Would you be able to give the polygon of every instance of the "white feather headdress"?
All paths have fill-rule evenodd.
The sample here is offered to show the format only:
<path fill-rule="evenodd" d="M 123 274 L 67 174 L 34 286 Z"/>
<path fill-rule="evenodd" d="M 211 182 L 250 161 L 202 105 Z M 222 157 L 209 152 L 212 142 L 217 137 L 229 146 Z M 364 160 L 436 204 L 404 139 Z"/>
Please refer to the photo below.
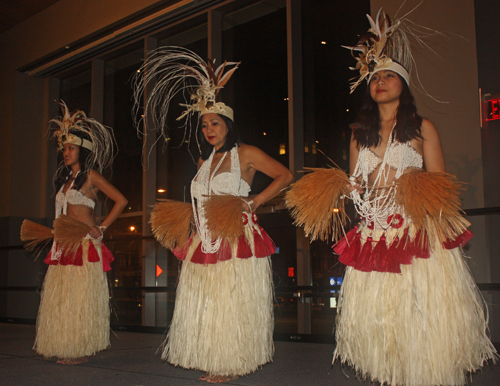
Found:
<path fill-rule="evenodd" d="M 145 120 L 144 124 L 149 128 L 158 130 L 166 137 L 167 120 L 170 104 L 174 96 L 180 92 L 185 96 L 189 94 L 189 100 L 185 97 L 186 103 L 182 104 L 186 109 L 176 120 L 186 119 L 185 127 L 190 116 L 197 112 L 202 115 L 208 113 L 215 113 L 223 115 L 234 121 L 233 110 L 222 102 L 216 102 L 217 95 L 227 82 L 237 68 L 239 63 L 233 62 L 224 62 L 216 68 L 215 61 L 208 60 L 207 62 L 190 50 L 180 47 L 163 47 L 151 52 L 134 79 L 134 115 L 136 123 Z M 142 98 L 147 85 L 152 87 L 141 114 Z"/>
<path fill-rule="evenodd" d="M 80 110 L 70 113 L 68 108 L 65 103 L 61 101 L 62 116 L 57 117 L 49 121 L 49 129 L 53 124 L 58 127 L 51 136 L 57 138 L 58 146 L 58 150 L 62 150 L 65 143 L 69 143 L 86 148 L 91 152 L 86 161 L 85 167 L 85 171 L 96 170 L 100 173 L 106 168 L 111 166 L 115 155 L 116 144 L 113 131 L 94 119 L 86 116 L 85 112 Z"/>
<path fill-rule="evenodd" d="M 356 45 L 352 47 L 343 46 L 349 49 L 357 61 L 356 67 L 350 67 L 350 69 L 359 71 L 360 75 L 351 84 L 351 93 L 365 78 L 369 81 L 372 75 L 381 70 L 392 70 L 402 76 L 409 85 L 410 83 L 410 74 L 413 61 L 410 45 L 405 29 L 403 27 L 403 20 L 399 19 L 392 23 L 389 17 L 380 8 L 374 21 L 369 14 L 367 17 L 370 23 L 370 28 L 366 34 L 362 36 Z"/>
<path fill-rule="evenodd" d="M 436 34 L 443 35 L 439 32 L 416 24 L 407 18 L 420 4 L 402 17 L 397 18 L 393 21 L 380 8 L 374 21 L 368 14 L 367 17 L 370 23 L 370 27 L 366 34 L 361 37 L 356 45 L 352 47 L 344 46 L 349 49 L 357 61 L 356 67 L 350 67 L 351 70 L 359 71 L 359 77 L 355 77 L 350 85 L 351 93 L 365 78 L 368 82 L 376 72 L 383 70 L 391 70 L 401 75 L 408 85 L 410 84 L 411 72 L 415 66 L 415 62 L 411 50 L 410 38 L 414 40 L 418 45 L 427 49 L 435 53 L 425 42 L 424 40 Z M 418 82 L 425 94 L 435 99 L 426 92 L 419 79 Z M 404 5 L 404 1 L 400 8 Z"/>

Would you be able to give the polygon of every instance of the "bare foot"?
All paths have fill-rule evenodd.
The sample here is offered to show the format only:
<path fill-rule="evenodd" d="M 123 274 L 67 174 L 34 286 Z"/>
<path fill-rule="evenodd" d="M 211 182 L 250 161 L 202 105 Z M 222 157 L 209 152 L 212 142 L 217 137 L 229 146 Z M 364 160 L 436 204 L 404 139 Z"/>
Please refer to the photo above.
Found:
<path fill-rule="evenodd" d="M 209 383 L 223 383 L 228 382 L 232 380 L 238 379 L 238 376 L 231 376 L 211 375 L 207 375 L 209 376 L 204 379 Z"/>
<path fill-rule="evenodd" d="M 208 378 L 209 380 L 210 374 L 208 372 L 203 375 L 199 377 L 199 380 L 203 381 L 207 381 Z"/>
<path fill-rule="evenodd" d="M 55 363 L 66 365 L 76 365 L 88 362 L 88 358 L 84 357 L 80 358 L 72 358 L 60 359 Z"/>

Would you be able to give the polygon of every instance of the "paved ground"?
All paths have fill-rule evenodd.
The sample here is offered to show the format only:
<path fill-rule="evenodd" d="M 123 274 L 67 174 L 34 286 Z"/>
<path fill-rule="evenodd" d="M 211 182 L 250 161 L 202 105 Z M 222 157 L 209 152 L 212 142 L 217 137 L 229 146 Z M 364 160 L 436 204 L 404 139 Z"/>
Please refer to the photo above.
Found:
<path fill-rule="evenodd" d="M 35 333 L 33 325 L 8 324 L 0 324 L 0 386 L 58 386 L 63 385 L 84 386 L 156 386 L 193 385 L 202 386 L 207 384 L 196 379 L 202 374 L 196 371 L 190 371 L 163 364 L 156 352 L 163 338 L 163 335 L 127 332 L 118 332 L 112 337 L 111 348 L 91 358 L 88 363 L 76 366 L 60 365 L 36 355 L 31 349 Z M 255 374 L 226 383 L 226 385 L 247 385 L 272 386 L 285 385 L 300 386 L 304 385 L 369 386 L 369 382 L 360 381 L 352 370 L 337 364 L 332 367 L 330 363 L 333 346 L 329 344 L 323 344 L 276 342 L 276 351 L 273 363 L 267 365 Z M 472 386 L 500 386 L 500 365 L 488 365 L 479 373 L 472 376 Z"/>

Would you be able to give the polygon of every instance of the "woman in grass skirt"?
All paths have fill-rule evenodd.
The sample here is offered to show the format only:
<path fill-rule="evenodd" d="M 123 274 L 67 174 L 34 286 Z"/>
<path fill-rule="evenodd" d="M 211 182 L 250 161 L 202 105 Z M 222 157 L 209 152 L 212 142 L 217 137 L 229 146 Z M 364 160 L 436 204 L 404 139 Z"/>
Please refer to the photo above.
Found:
<path fill-rule="evenodd" d="M 102 242 L 103 232 L 119 215 L 127 203 L 126 198 L 99 173 L 111 164 L 113 156 L 114 135 L 98 122 L 86 116 L 81 110 L 71 114 L 62 102 L 63 117 L 50 121 L 58 124 L 58 129 L 55 133 L 64 160 L 55 177 L 55 183 L 58 190 L 56 197 L 56 219 L 54 223 L 54 242 L 50 252 L 44 261 L 49 265 L 44 281 L 37 321 L 36 339 L 33 350 L 47 358 L 58 357 L 57 362 L 63 364 L 78 364 L 88 360 L 85 358 L 109 347 L 109 325 L 110 319 L 109 292 L 106 271 L 110 270 L 113 256 Z M 116 204 L 99 227 L 94 218 L 94 209 L 99 191 L 103 193 Z"/>
<path fill-rule="evenodd" d="M 320 172 L 332 175 L 333 182 L 323 179 L 331 188 L 316 185 L 316 189 L 329 195 L 332 207 L 342 208 L 344 193 L 353 200 L 360 219 L 359 224 L 336 244 L 334 249 L 342 263 L 347 266 L 340 294 L 336 327 L 336 346 L 333 359 L 352 366 L 361 378 L 384 385 L 430 386 L 437 385 L 465 385 L 467 373 L 477 371 L 487 360 L 496 358 L 496 351 L 488 338 L 484 302 L 465 261 L 462 248 L 473 235 L 467 230 L 469 223 L 461 216 L 459 193 L 462 185 L 445 172 L 445 163 L 438 132 L 432 123 L 417 114 L 414 99 L 409 89 L 411 57 L 407 43 L 403 21 L 398 20 L 392 24 L 383 12 L 379 12 L 375 21 L 370 18 L 371 28 L 352 51 L 362 53 L 357 57 L 361 78 L 352 85 L 352 90 L 365 78 L 368 82 L 368 88 L 352 134 L 350 149 L 350 180 L 343 172 L 333 169 Z M 298 193 L 293 185 L 288 202 L 300 222 L 307 223 L 296 197 Z M 299 187 L 314 179 L 312 173 L 296 183 Z"/>
<path fill-rule="evenodd" d="M 193 52 L 177 47 L 167 47 L 153 53 L 142 69 L 142 74 L 156 74 L 159 68 L 163 73 L 151 94 L 156 98 L 166 90 L 167 97 L 160 104 L 169 106 L 173 82 L 179 88 L 178 80 L 183 78 L 187 85 L 190 78 L 195 78 L 196 84 L 188 87 L 192 102 L 186 105 L 187 111 L 184 115 L 199 114 L 202 128 L 199 132 L 200 156 L 198 163 L 198 171 L 191 184 L 192 205 L 176 202 L 163 202 L 156 205 L 151 222 L 156 238 L 165 246 L 173 250 L 177 257 L 183 261 L 178 284 L 173 318 L 161 357 L 173 365 L 205 372 L 199 379 L 212 383 L 222 383 L 253 372 L 273 359 L 273 287 L 270 255 L 275 254 L 275 246 L 265 231 L 258 225 L 255 209 L 276 195 L 291 182 L 292 176 L 288 169 L 256 147 L 240 143 L 234 127 L 233 109 L 215 100 L 217 93 L 237 67 L 237 63 L 225 63 L 216 69 L 211 62 L 206 63 Z M 251 200 L 246 198 L 249 194 L 254 176 L 257 170 L 274 179 L 271 184 Z M 192 222 L 197 232 L 188 237 Z M 144 86 L 150 81 L 146 78 L 142 80 Z M 150 99 L 147 104 L 155 105 Z"/>

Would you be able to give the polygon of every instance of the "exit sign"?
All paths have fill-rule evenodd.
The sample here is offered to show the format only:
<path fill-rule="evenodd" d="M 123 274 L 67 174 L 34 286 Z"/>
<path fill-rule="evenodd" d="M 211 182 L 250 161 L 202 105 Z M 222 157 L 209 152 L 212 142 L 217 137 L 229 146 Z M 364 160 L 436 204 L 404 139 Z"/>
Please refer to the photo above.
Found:
<path fill-rule="evenodd" d="M 496 98 L 494 99 L 486 100 L 484 103 L 484 112 L 486 121 L 499 120 L 500 118 L 500 98 Z"/>

